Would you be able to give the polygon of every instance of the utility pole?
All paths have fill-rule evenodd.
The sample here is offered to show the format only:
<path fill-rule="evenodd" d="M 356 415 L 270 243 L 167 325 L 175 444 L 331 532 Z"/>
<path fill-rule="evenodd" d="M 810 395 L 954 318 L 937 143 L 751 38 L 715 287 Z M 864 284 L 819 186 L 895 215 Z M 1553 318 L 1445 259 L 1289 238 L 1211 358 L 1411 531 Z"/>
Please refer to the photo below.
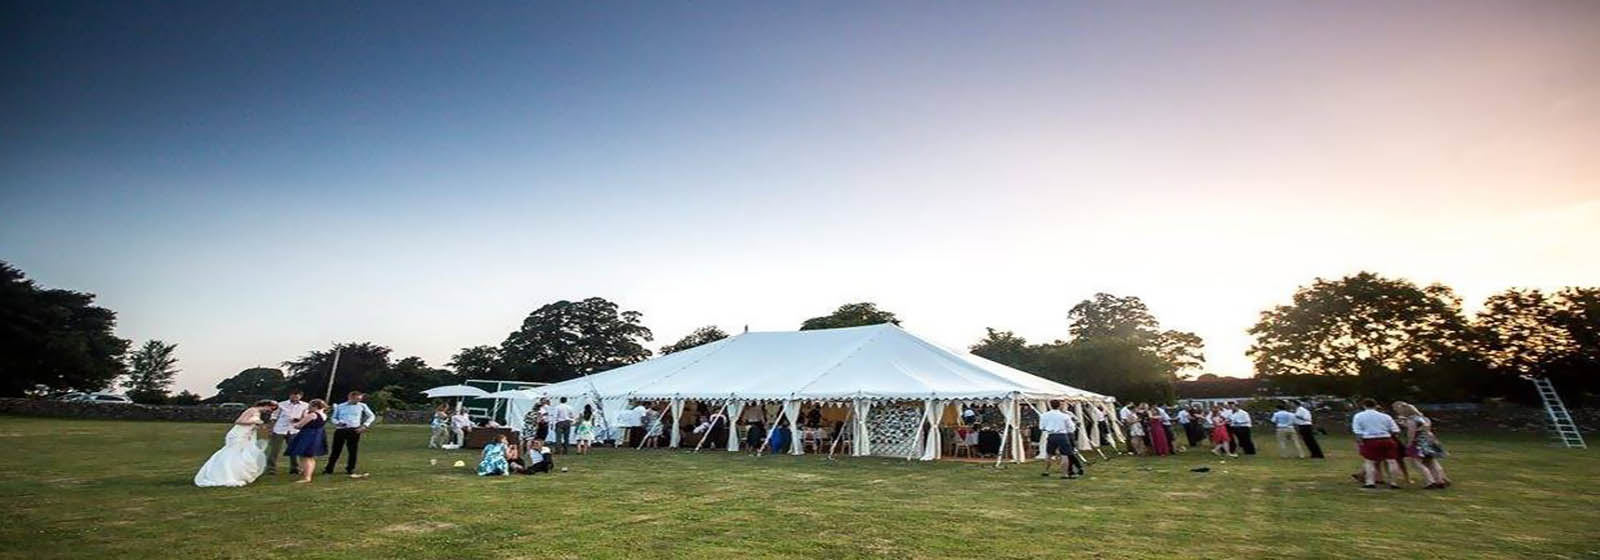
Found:
<path fill-rule="evenodd" d="M 328 384 L 326 389 L 324 401 L 327 402 L 331 402 L 331 392 L 334 382 L 342 350 L 336 347 L 336 350 L 332 366 L 329 377 Z"/>

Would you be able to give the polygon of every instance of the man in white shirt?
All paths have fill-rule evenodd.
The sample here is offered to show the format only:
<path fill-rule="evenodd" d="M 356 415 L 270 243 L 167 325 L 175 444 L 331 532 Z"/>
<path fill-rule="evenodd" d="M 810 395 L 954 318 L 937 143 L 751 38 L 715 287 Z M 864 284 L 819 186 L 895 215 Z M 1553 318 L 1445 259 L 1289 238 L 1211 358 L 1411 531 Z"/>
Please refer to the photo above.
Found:
<path fill-rule="evenodd" d="M 1300 444 L 1294 425 L 1296 415 L 1289 411 L 1287 402 L 1280 402 L 1271 418 L 1275 428 L 1275 437 L 1281 459 L 1291 457 L 1291 450 L 1300 458 L 1306 458 L 1306 451 Z"/>
<path fill-rule="evenodd" d="M 1075 421 L 1072 416 L 1061 410 L 1062 402 L 1055 400 L 1049 402 L 1050 409 L 1039 416 L 1039 427 L 1046 435 L 1046 454 L 1051 457 L 1060 457 L 1060 467 L 1063 479 L 1075 479 L 1083 473 L 1083 466 L 1077 456 L 1074 433 L 1076 430 Z M 1044 471 L 1041 475 L 1048 477 L 1051 462 L 1048 458 L 1044 463 Z"/>
<path fill-rule="evenodd" d="M 1235 403 L 1230 401 L 1227 405 L 1229 409 L 1228 417 L 1230 438 L 1234 445 L 1234 452 L 1238 453 L 1241 449 L 1245 455 L 1252 455 L 1256 453 L 1252 437 L 1253 422 L 1249 413 Z"/>
<path fill-rule="evenodd" d="M 1142 430 L 1133 430 L 1134 424 L 1139 423 L 1138 415 L 1133 409 L 1133 403 L 1127 403 L 1119 410 L 1118 417 L 1120 422 L 1125 433 L 1127 433 L 1129 438 L 1140 437 L 1132 434 L 1142 432 Z M 1125 451 L 1126 454 L 1132 454 L 1133 450 Z"/>
<path fill-rule="evenodd" d="M 1091 415 L 1091 419 L 1094 423 L 1100 440 L 1100 446 L 1105 447 L 1109 446 L 1115 448 L 1111 441 L 1110 428 L 1105 410 L 1102 409 L 1103 404 L 1099 403 L 1091 403 L 1088 405 Z M 1104 457 L 1103 453 L 1100 454 Z"/>
<path fill-rule="evenodd" d="M 1153 408 L 1166 435 L 1167 440 L 1175 452 L 1183 452 L 1187 447 L 1177 441 L 1173 427 L 1173 418 L 1167 411 L 1164 405 L 1156 405 Z"/>
<path fill-rule="evenodd" d="M 463 447 L 465 443 L 465 432 L 470 431 L 473 427 L 469 414 L 464 410 L 459 410 L 450 418 L 450 428 L 454 437 L 454 442 L 457 447 Z"/>
<path fill-rule="evenodd" d="M 577 415 L 567 403 L 567 397 L 560 397 L 558 403 L 549 409 L 550 418 L 555 434 L 555 440 L 558 445 L 560 454 L 567 454 L 569 445 L 572 422 Z"/>
<path fill-rule="evenodd" d="M 1323 459 L 1324 455 L 1317 441 L 1311 412 L 1306 405 L 1308 403 L 1300 403 L 1294 411 L 1295 419 L 1294 426 L 1302 442 L 1312 458 Z"/>
<path fill-rule="evenodd" d="M 276 474 L 276 462 L 290 438 L 299 431 L 293 426 L 305 413 L 309 407 L 309 403 L 302 400 L 303 395 L 300 389 L 292 389 L 289 393 L 288 400 L 280 401 L 277 409 L 271 415 L 273 422 L 266 453 L 267 457 L 265 473 L 269 475 Z M 289 460 L 289 475 L 299 474 L 298 461 Z"/>
<path fill-rule="evenodd" d="M 1399 433 L 1399 427 L 1391 416 L 1378 410 L 1376 401 L 1370 398 L 1362 401 L 1363 411 L 1356 413 L 1352 419 L 1352 431 L 1357 438 L 1358 450 L 1363 459 L 1364 488 L 1370 489 L 1375 488 L 1375 478 L 1380 464 L 1386 467 L 1385 480 L 1389 481 L 1389 488 L 1400 488 L 1394 482 L 1399 469 L 1398 459 L 1400 455 L 1398 445 L 1395 440 L 1395 435 Z"/>
<path fill-rule="evenodd" d="M 347 396 L 347 401 L 334 406 L 329 419 L 335 428 L 331 446 L 329 460 L 323 470 L 324 475 L 331 475 L 343 451 L 348 450 L 346 474 L 353 478 L 363 478 L 368 475 L 356 471 L 360 437 L 376 420 L 376 415 L 364 402 L 364 394 L 359 391 L 350 391 Z"/>

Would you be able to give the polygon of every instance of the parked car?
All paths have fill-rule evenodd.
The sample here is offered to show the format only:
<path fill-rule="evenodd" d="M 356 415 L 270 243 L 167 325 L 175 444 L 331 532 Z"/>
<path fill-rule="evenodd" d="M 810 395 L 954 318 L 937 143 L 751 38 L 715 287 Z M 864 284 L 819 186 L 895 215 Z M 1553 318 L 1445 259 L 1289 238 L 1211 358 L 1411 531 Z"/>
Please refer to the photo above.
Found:
<path fill-rule="evenodd" d="M 121 395 L 100 392 L 90 393 L 75 392 L 62 395 L 58 400 L 73 402 L 86 402 L 102 404 L 133 404 L 132 400 L 125 396 Z"/>
<path fill-rule="evenodd" d="M 225 402 L 217 405 L 218 408 L 225 409 L 236 409 L 241 410 L 247 407 L 244 403 L 236 402 Z"/>

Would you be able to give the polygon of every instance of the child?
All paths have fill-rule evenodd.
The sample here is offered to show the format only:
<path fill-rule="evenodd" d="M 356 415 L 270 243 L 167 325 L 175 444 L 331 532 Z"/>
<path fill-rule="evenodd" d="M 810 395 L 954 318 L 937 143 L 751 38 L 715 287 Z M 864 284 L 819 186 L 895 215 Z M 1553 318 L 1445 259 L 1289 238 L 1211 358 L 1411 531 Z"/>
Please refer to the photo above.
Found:
<path fill-rule="evenodd" d="M 595 437 L 593 418 L 593 408 L 589 405 L 585 405 L 583 412 L 577 425 L 574 432 L 577 443 L 577 453 L 581 455 L 586 453 L 590 448 Z"/>

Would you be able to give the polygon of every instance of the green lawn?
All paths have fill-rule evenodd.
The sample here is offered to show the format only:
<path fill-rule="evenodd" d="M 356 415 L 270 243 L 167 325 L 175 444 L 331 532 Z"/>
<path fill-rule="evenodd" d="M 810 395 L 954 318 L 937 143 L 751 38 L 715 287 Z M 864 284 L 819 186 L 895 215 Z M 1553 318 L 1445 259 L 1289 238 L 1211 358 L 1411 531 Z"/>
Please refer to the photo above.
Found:
<path fill-rule="evenodd" d="M 0 417 L 0 496 L 6 505 L 0 527 L 0 558 L 438 558 L 769 557 L 954 557 L 1419 558 L 1600 557 L 1600 461 L 1593 452 L 1552 449 L 1533 439 L 1447 437 L 1454 488 L 1443 491 L 1361 491 L 1346 476 L 1357 466 L 1342 437 L 1330 442 L 1335 451 L 1326 462 L 1277 459 L 1268 436 L 1261 456 L 1222 463 L 1196 451 L 1173 459 L 1122 458 L 1091 466 L 1089 479 L 1074 481 L 1040 478 L 1037 463 L 1003 469 L 953 462 L 926 463 L 874 458 L 826 462 L 816 456 L 755 458 L 742 454 L 614 451 L 560 459 L 571 472 L 531 477 L 482 478 L 448 464 L 460 458 L 475 466 L 476 453 L 426 450 L 424 427 L 380 426 L 364 442 L 363 464 L 371 479 L 322 478 L 312 485 L 291 485 L 285 474 L 239 489 L 193 488 L 192 473 L 220 443 L 226 425 L 77 421 Z M 1214 468 L 1209 474 L 1188 472 L 1199 465 Z"/>

